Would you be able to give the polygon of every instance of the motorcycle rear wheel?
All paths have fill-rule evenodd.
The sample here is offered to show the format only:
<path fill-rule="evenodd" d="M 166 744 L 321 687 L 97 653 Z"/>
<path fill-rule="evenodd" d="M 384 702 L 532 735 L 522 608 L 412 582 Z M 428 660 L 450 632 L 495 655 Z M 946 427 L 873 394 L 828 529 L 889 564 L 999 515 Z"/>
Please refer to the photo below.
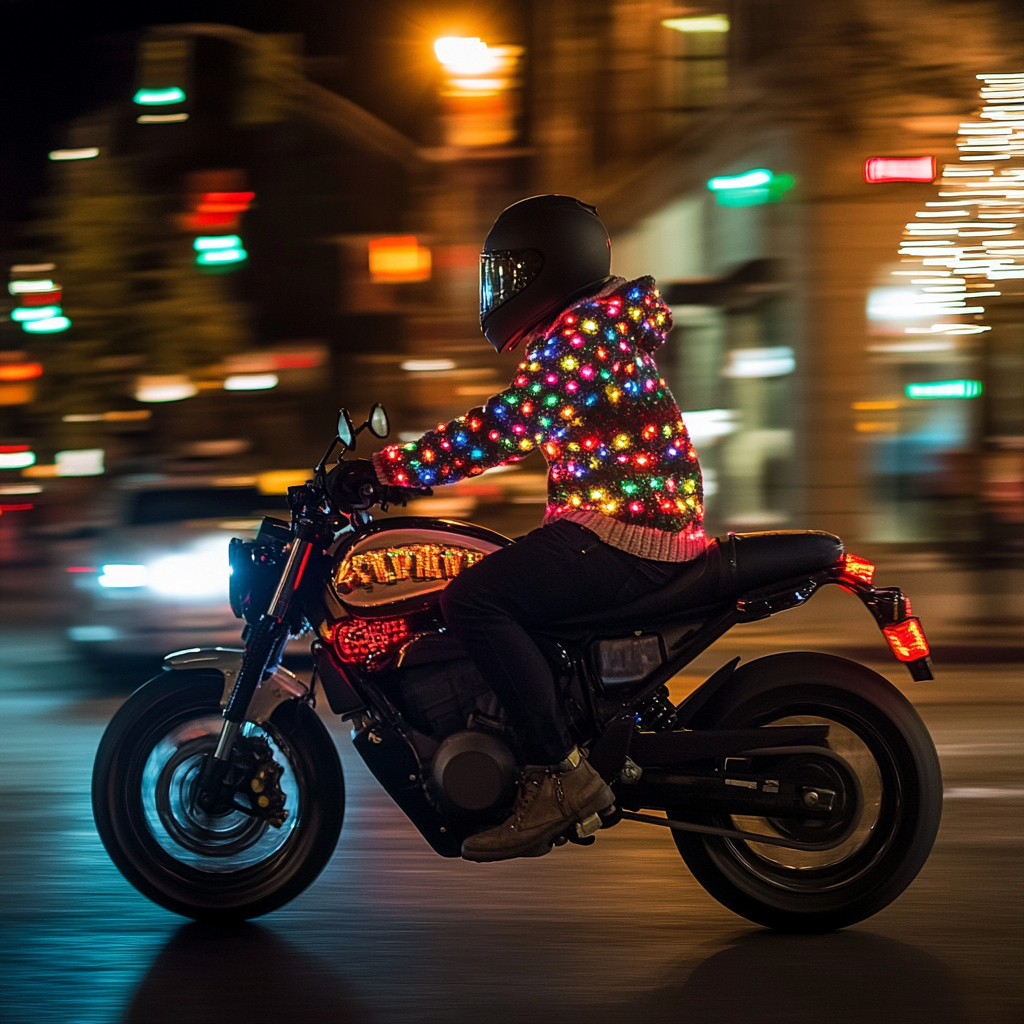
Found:
<path fill-rule="evenodd" d="M 796 851 L 740 840 L 673 831 L 676 846 L 696 880 L 724 906 L 751 921 L 778 930 L 797 933 L 820 933 L 847 927 L 875 914 L 895 900 L 916 877 L 930 854 L 942 814 L 942 782 L 938 757 L 927 729 L 908 700 L 884 677 L 857 663 L 824 654 L 788 653 L 763 658 L 743 666 L 691 725 L 695 728 L 738 728 L 798 724 L 829 724 L 829 746 L 847 762 L 863 790 L 860 819 L 840 847 L 829 851 Z M 773 819 L 706 814 L 699 823 L 789 837 L 800 833 L 799 823 Z"/>
<path fill-rule="evenodd" d="M 92 792 L 94 817 L 103 845 L 122 874 L 140 893 L 169 910 L 197 920 L 225 922 L 243 920 L 267 914 L 295 898 L 313 882 L 332 856 L 342 826 L 344 810 L 344 783 L 339 757 L 329 734 L 313 709 L 294 700 L 280 705 L 263 726 L 246 725 L 246 734 L 265 739 L 283 770 L 280 786 L 286 795 L 287 820 L 280 829 L 237 810 L 210 816 L 195 803 L 195 780 L 204 755 L 214 748 L 222 721 L 219 703 L 223 682 L 219 673 L 174 671 L 162 673 L 139 688 L 115 714 L 101 741 L 94 766 Z"/>

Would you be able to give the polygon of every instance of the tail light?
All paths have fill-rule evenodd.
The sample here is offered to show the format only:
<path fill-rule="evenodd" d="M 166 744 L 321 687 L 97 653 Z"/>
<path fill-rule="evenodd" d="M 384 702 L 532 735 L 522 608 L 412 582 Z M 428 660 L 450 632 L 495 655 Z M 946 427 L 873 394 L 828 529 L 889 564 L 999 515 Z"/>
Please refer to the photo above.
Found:
<path fill-rule="evenodd" d="M 864 558 L 851 554 L 845 554 L 842 564 L 844 575 L 859 580 L 869 586 L 872 582 L 876 568 L 874 564 Z"/>
<path fill-rule="evenodd" d="M 342 660 L 349 663 L 368 662 L 378 659 L 400 647 L 413 633 L 406 618 L 366 620 L 353 618 L 344 620 L 329 627 L 324 633 L 324 637 L 334 648 Z"/>
<path fill-rule="evenodd" d="M 929 655 L 930 649 L 922 627 L 917 618 L 911 617 L 901 622 L 885 626 L 883 632 L 894 654 L 898 660 L 905 662 L 915 661 Z"/>

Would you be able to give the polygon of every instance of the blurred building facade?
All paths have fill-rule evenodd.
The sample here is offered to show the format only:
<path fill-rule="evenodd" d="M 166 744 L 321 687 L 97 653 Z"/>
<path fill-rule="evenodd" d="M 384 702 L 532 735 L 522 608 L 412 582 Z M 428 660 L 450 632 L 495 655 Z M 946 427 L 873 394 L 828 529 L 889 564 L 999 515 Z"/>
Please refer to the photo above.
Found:
<path fill-rule="evenodd" d="M 744 0 L 699 7 L 630 0 L 547 0 L 535 6 L 530 110 L 534 192 L 565 191 L 595 203 L 612 232 L 615 273 L 656 275 L 674 311 L 677 326 L 661 359 L 706 465 L 712 529 L 819 528 L 862 542 L 943 544 L 965 551 L 990 542 L 1020 546 L 1024 525 L 1024 283 L 1008 274 L 980 313 L 958 323 L 983 323 L 990 331 L 947 335 L 931 346 L 905 329 L 922 321 L 877 312 L 909 261 L 899 255 L 906 226 L 940 187 L 929 183 L 867 184 L 862 171 L 868 157 L 935 157 L 939 168 L 958 159 L 957 128 L 981 107 L 978 74 L 1024 71 L 1021 18 L 1010 5 L 919 1 L 894 5 L 867 0 L 846 4 Z M 915 401 L 906 396 L 911 382 L 980 380 L 976 397 Z"/>

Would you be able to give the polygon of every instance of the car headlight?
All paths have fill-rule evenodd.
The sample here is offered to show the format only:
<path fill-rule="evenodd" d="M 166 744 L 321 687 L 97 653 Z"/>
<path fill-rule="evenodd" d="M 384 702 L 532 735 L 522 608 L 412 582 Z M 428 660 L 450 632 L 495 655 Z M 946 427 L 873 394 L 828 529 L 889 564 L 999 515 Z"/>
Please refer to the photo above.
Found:
<path fill-rule="evenodd" d="M 207 540 L 184 552 L 166 555 L 144 564 L 112 563 L 103 565 L 98 581 L 100 586 L 107 589 L 147 588 L 156 594 L 166 597 L 203 600 L 222 596 L 226 598 L 230 576 L 226 542 L 221 536 Z"/>
<path fill-rule="evenodd" d="M 98 582 L 101 587 L 113 589 L 145 587 L 149 581 L 149 567 L 142 564 L 104 564 L 102 568 L 102 573 L 98 578 Z"/>
<path fill-rule="evenodd" d="M 230 574 L 226 541 L 219 538 L 196 547 L 190 552 L 168 555 L 149 564 L 148 585 L 157 593 L 168 597 L 191 598 L 208 598 L 223 596 L 226 600 Z"/>

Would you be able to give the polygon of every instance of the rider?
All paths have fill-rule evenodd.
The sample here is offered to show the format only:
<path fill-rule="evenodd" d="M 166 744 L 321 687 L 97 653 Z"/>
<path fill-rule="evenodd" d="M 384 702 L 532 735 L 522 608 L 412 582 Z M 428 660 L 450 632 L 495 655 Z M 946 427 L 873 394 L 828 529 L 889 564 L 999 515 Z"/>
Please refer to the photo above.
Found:
<path fill-rule="evenodd" d="M 389 446 L 368 461 L 345 463 L 345 491 L 362 481 L 393 487 L 426 487 L 448 484 L 521 458 L 538 447 L 549 463 L 547 507 L 543 526 L 464 571 L 445 589 L 440 602 L 450 634 L 459 639 L 504 706 L 521 743 L 526 766 L 513 813 L 503 824 L 467 838 L 462 856 L 475 862 L 543 855 L 566 829 L 613 805 L 613 793 L 571 740 L 550 667 L 530 631 L 627 602 L 669 582 L 680 567 L 705 552 L 701 469 L 678 408 L 652 358 L 672 326 L 671 314 L 650 276 L 631 281 L 610 275 L 610 240 L 595 208 L 569 196 L 543 195 L 517 202 L 500 214 L 487 237 L 480 259 L 480 318 L 485 337 L 501 353 L 522 344 L 524 355 L 511 386 L 481 406 L 407 444 Z"/>

